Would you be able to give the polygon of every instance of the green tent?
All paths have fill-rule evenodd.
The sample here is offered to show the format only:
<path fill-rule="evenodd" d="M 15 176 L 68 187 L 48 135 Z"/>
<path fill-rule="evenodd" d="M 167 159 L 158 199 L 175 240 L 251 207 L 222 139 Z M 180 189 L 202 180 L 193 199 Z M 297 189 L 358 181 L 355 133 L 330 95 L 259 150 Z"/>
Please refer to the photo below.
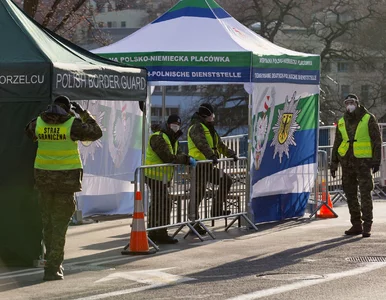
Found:
<path fill-rule="evenodd" d="M 2 214 L 0 224 L 0 265 L 31 265 L 34 259 L 39 257 L 41 250 L 41 226 L 36 192 L 33 186 L 33 164 L 37 146 L 24 135 L 24 126 L 59 95 L 66 95 L 73 100 L 100 100 L 145 101 L 147 88 L 146 69 L 125 66 L 97 56 L 75 45 L 44 28 L 31 19 L 10 0 L 0 0 L 0 40 L 2 41 L 0 49 L 0 113 L 2 142 L 0 144 L 0 155 L 2 172 L 0 174 L 0 210 Z"/>

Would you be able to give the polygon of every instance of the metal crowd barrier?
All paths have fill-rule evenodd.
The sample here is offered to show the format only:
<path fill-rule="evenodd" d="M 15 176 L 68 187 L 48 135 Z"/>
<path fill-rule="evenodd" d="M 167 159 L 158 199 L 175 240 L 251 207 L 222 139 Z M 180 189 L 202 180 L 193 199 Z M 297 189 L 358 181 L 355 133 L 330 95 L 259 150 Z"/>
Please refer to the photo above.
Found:
<path fill-rule="evenodd" d="M 136 169 L 134 182 L 135 192 L 141 191 L 145 211 L 147 218 L 147 231 L 165 228 L 178 227 L 173 236 L 177 235 L 186 225 L 190 230 L 185 236 L 192 231 L 203 242 L 203 238 L 196 229 L 198 225 L 207 232 L 212 239 L 216 237 L 203 222 L 212 221 L 212 227 L 216 219 L 225 219 L 225 232 L 238 220 L 239 227 L 242 218 L 252 227 L 257 230 L 256 226 L 248 219 L 245 209 L 246 196 L 247 158 L 241 158 L 236 162 L 232 159 L 219 159 L 217 165 L 213 166 L 212 161 L 198 161 L 196 168 L 184 165 L 166 164 L 143 166 Z M 233 220 L 228 224 L 228 218 Z"/>

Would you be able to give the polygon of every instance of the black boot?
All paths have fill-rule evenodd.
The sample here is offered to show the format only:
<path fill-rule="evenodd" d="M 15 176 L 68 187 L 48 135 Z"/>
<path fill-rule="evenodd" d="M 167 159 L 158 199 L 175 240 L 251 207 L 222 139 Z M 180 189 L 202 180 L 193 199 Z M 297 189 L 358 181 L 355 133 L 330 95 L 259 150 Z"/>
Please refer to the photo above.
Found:
<path fill-rule="evenodd" d="M 48 267 L 44 269 L 44 275 L 43 279 L 44 281 L 63 280 L 64 278 L 63 272 L 63 268 L 59 267 Z"/>
<path fill-rule="evenodd" d="M 174 244 L 178 243 L 178 239 L 173 238 L 173 237 L 168 235 L 167 233 L 166 235 L 160 236 L 158 239 L 158 244 Z"/>
<path fill-rule="evenodd" d="M 158 229 L 160 230 L 156 230 L 150 231 L 148 235 L 151 240 L 157 244 L 173 244 L 178 243 L 178 240 L 168 235 L 166 229 Z"/>
<path fill-rule="evenodd" d="M 198 223 L 193 226 L 196 231 L 201 235 L 204 235 L 208 232 Z M 190 231 L 190 234 L 194 234 L 194 232 L 192 231 Z"/>
<path fill-rule="evenodd" d="M 345 234 L 348 235 L 358 235 L 362 234 L 363 231 L 362 226 L 361 224 L 354 224 L 350 229 L 345 231 Z"/>
<path fill-rule="evenodd" d="M 371 235 L 371 229 L 372 225 L 370 224 L 363 224 L 363 228 L 362 237 L 370 237 Z"/>

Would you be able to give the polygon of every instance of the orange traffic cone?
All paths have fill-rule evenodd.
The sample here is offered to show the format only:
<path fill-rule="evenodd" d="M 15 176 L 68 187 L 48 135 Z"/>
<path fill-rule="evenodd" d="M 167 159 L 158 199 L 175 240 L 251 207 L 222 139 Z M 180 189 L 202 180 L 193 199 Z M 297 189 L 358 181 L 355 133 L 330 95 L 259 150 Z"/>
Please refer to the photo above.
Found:
<path fill-rule="evenodd" d="M 331 211 L 331 210 L 326 207 L 326 204 L 323 204 L 320 209 L 318 213 L 317 212 L 317 217 L 322 218 L 335 218 L 338 216 Z M 324 201 L 325 201 L 326 197 L 326 192 L 327 194 L 327 206 L 331 208 L 332 210 L 333 206 L 329 192 L 327 190 L 326 183 L 324 179 L 322 181 L 322 187 L 321 200 Z"/>
<path fill-rule="evenodd" d="M 156 252 L 155 249 L 150 250 L 149 247 L 147 235 L 145 226 L 143 205 L 141 192 L 137 191 L 135 195 L 134 208 L 134 212 L 133 216 L 132 227 L 129 244 L 125 247 L 121 254 L 126 255 L 128 254 L 133 255 L 139 255 L 152 254 Z M 129 247 L 129 250 L 126 249 Z"/>

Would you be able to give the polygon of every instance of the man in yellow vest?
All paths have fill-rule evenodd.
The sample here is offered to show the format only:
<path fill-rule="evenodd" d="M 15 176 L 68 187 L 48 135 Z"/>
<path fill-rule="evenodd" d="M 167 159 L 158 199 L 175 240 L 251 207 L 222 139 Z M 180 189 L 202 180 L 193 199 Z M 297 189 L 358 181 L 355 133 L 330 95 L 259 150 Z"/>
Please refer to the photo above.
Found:
<path fill-rule="evenodd" d="M 227 147 L 222 141 L 214 126 L 214 120 L 215 116 L 213 106 L 209 103 L 204 103 L 199 106 L 198 111 L 192 116 L 191 123 L 188 133 L 188 141 L 189 155 L 198 161 L 203 160 L 211 160 L 213 164 L 198 164 L 196 170 L 196 218 L 199 218 L 198 209 L 204 197 L 208 182 L 219 186 L 212 202 L 212 216 L 220 216 L 229 214 L 231 212 L 224 210 L 223 206 L 232 184 L 232 178 L 221 169 L 214 167 L 218 162 L 220 155 L 238 160 L 238 158 L 233 150 Z M 200 234 L 205 234 L 206 231 L 198 225 L 196 229 Z"/>
<path fill-rule="evenodd" d="M 362 234 L 363 237 L 370 237 L 373 220 L 373 206 L 371 193 L 374 187 L 372 175 L 379 171 L 381 159 L 381 146 L 382 142 L 379 127 L 376 118 L 363 106 L 359 104 L 358 97 L 354 94 L 349 94 L 344 101 L 346 111 L 344 115 L 338 122 L 334 143 L 332 151 L 330 170 L 332 177 L 335 178 L 339 162 L 342 168 L 342 182 L 343 190 L 346 196 L 349 210 L 352 227 L 344 232 L 347 235 L 357 235 Z M 360 204 L 358 200 L 358 186 L 360 194 Z"/>
<path fill-rule="evenodd" d="M 175 164 L 183 164 L 195 167 L 197 161 L 182 152 L 179 148 L 178 138 L 182 135 L 182 131 L 180 130 L 181 120 L 178 115 L 173 114 L 168 117 L 167 122 L 156 128 L 154 133 L 150 136 L 146 151 L 145 165 L 149 166 L 168 163 Z M 174 167 L 156 167 L 145 169 L 145 181 L 151 192 L 151 201 L 149 209 L 148 222 L 148 227 L 153 228 L 163 226 L 170 224 L 170 217 L 172 206 L 172 199 L 169 197 L 168 188 L 173 177 L 173 173 Z M 173 244 L 179 241 L 168 234 L 166 228 L 162 228 L 149 231 L 149 238 L 156 243 L 161 244 Z"/>
<path fill-rule="evenodd" d="M 59 96 L 48 108 L 26 126 L 26 134 L 34 141 L 38 141 L 38 147 L 34 165 L 35 185 L 40 192 L 39 203 L 41 211 L 43 230 L 43 239 L 46 249 L 46 262 L 43 280 L 63 280 L 63 268 L 65 237 L 71 217 L 75 211 L 75 204 L 74 193 L 81 190 L 83 169 L 77 141 L 95 141 L 102 137 L 102 130 L 88 111 L 84 110 L 78 103 L 72 102 L 65 96 Z M 81 117 L 77 119 L 71 109 L 72 109 Z"/>

